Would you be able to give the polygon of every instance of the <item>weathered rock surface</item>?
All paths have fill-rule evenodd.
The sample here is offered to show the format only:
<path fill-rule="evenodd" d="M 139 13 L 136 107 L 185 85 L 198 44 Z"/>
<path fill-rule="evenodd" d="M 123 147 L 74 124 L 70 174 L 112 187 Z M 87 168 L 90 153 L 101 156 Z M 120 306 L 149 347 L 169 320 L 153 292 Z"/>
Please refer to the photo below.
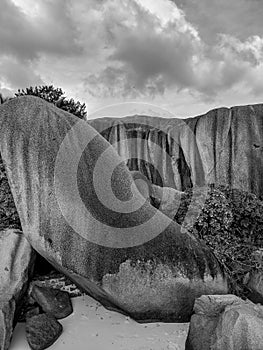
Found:
<path fill-rule="evenodd" d="M 36 307 L 33 307 L 27 310 L 25 317 L 26 318 L 22 321 L 26 321 L 26 319 L 28 319 L 34 316 L 41 314 L 39 306 L 34 306 Z"/>
<path fill-rule="evenodd" d="M 263 339 L 263 307 L 255 304 L 249 301 L 245 301 L 233 295 L 210 296 L 206 295 L 201 297 L 196 300 L 194 308 L 195 313 L 191 318 L 189 331 L 186 343 L 186 350 L 258 350 L 262 349 Z"/>
<path fill-rule="evenodd" d="M 89 121 L 90 125 L 98 131 L 114 146 L 118 153 L 125 157 L 130 170 L 139 170 L 144 174 L 156 185 L 174 188 L 181 191 L 192 185 L 201 186 L 211 183 L 227 184 L 232 187 L 251 192 L 259 196 L 263 197 L 263 180 L 262 176 L 263 166 L 263 104 L 214 109 L 203 115 L 186 119 L 168 119 L 143 116 L 134 116 L 122 118 L 102 118 Z M 132 139 L 136 139 L 136 142 L 128 142 Z"/>
<path fill-rule="evenodd" d="M 7 174 L 24 233 L 34 248 L 58 269 L 62 271 L 87 292 L 103 303 L 107 307 L 124 312 L 139 320 L 168 320 L 187 321 L 191 314 L 195 298 L 203 294 L 227 293 L 227 282 L 212 252 L 188 232 L 181 232 L 180 226 L 149 204 L 138 191 L 125 164 L 118 156 L 113 147 L 87 123 L 35 97 L 20 97 L 7 102 L 0 107 L 0 145 L 2 157 L 6 166 Z"/>
<path fill-rule="evenodd" d="M 183 194 L 184 193 L 173 188 L 167 187 L 159 187 L 161 186 L 152 185 L 152 190 L 151 194 L 153 198 L 157 201 L 159 210 L 172 219 L 174 219 L 175 216 L 177 212 L 181 202 L 181 198 Z"/>
<path fill-rule="evenodd" d="M 147 177 L 138 171 L 131 171 L 132 176 L 137 188 L 144 198 L 148 200 L 151 204 L 157 208 L 163 213 L 169 217 L 169 218 L 174 219 L 180 205 L 182 194 L 185 193 L 170 187 L 162 187 L 152 184 L 147 178 Z"/>
<path fill-rule="evenodd" d="M 32 288 L 31 295 L 35 301 L 39 304 L 44 312 L 51 315 L 57 319 L 61 319 L 66 317 L 70 315 L 73 311 L 71 300 L 68 293 L 57 289 L 38 286 L 35 282 Z"/>
<path fill-rule="evenodd" d="M 16 307 L 14 299 L 10 298 L 2 301 L 0 301 L 0 349 L 3 350 L 7 350 L 9 347 L 12 335 L 13 329 L 13 323 L 15 315 L 15 311 Z"/>
<path fill-rule="evenodd" d="M 14 229 L 10 229 L 0 232 L 0 255 L 1 259 L 0 274 L 0 348 L 3 350 L 8 349 L 10 342 L 14 326 L 16 322 L 19 309 L 20 303 L 27 289 L 29 276 L 31 275 L 33 267 L 34 255 L 31 246 L 23 235 L 22 232 Z"/>
<path fill-rule="evenodd" d="M 26 334 L 27 340 L 32 350 L 42 350 L 47 348 L 53 344 L 58 338 L 61 334 L 63 330 L 62 326 L 55 318 L 50 315 L 44 314 L 40 314 L 27 319 L 26 322 Z"/>

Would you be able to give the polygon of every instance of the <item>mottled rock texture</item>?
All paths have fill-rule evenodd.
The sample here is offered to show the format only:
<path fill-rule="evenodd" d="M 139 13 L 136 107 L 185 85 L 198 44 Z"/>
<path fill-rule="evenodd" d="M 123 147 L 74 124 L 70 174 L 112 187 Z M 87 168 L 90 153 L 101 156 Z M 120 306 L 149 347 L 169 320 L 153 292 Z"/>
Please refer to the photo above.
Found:
<path fill-rule="evenodd" d="M 195 298 L 203 294 L 227 293 L 227 285 L 224 275 L 216 259 L 209 249 L 186 231 L 181 233 L 180 226 L 149 204 L 137 190 L 131 175 L 124 162 L 119 159 L 113 147 L 87 123 L 35 97 L 22 97 L 11 100 L 0 107 L 0 147 L 10 185 L 24 233 L 34 248 L 57 268 L 66 274 L 77 284 L 108 307 L 122 311 L 139 320 L 167 320 L 187 321 L 191 314 Z M 100 195 L 105 195 L 106 205 L 98 194 L 101 189 Z M 109 200 L 111 192 L 117 200 Z M 73 184 L 78 189 L 72 194 Z M 129 207 L 129 211 L 122 211 L 124 206 Z M 114 166 L 112 174 L 109 170 Z"/>
<path fill-rule="evenodd" d="M 263 104 L 240 106 L 229 108 L 221 108 L 212 110 L 205 114 L 193 118 L 183 119 L 167 119 L 142 116 L 136 116 L 121 118 L 102 118 L 89 121 L 90 125 L 100 132 L 114 146 L 118 153 L 125 157 L 130 170 L 139 170 L 149 178 L 153 184 L 171 187 L 181 191 L 193 185 L 202 186 L 209 183 L 215 183 L 226 184 L 255 194 L 262 197 L 263 193 L 263 179 L 262 175 L 263 167 Z M 129 139 L 135 139 L 137 142 L 128 142 Z"/>
<path fill-rule="evenodd" d="M 66 317 L 70 315 L 73 311 L 72 304 L 68 293 L 57 289 L 45 287 L 40 286 L 34 283 L 32 288 L 31 295 L 34 300 L 39 304 L 44 312 L 51 315 L 57 319 L 61 319 Z"/>
<path fill-rule="evenodd" d="M 14 229 L 8 229 L 10 230 L 0 231 L 0 255 L 1 259 L 0 274 L 0 349 L 4 350 L 8 349 L 10 342 L 14 326 L 17 320 L 22 298 L 27 290 L 29 279 L 33 269 L 34 255 L 31 246 L 23 235 L 22 232 Z"/>
<path fill-rule="evenodd" d="M 36 350 L 43 350 L 47 348 L 53 344 L 58 338 L 61 334 L 63 329 L 62 325 L 53 317 L 50 315 L 44 314 L 40 314 L 27 319 L 26 322 L 26 337 L 31 349 Z"/>
<path fill-rule="evenodd" d="M 233 295 L 209 296 L 205 295 L 196 300 L 194 308 L 195 313 L 191 318 L 189 331 L 186 343 L 186 350 L 258 350 L 262 349 L 263 339 L 263 307 L 255 304 L 249 301 L 245 301 Z"/>
<path fill-rule="evenodd" d="M 3 350 L 7 350 L 9 347 L 11 340 L 13 329 L 13 325 L 15 313 L 15 303 L 14 299 L 10 298 L 3 301 L 0 301 L 0 348 Z"/>

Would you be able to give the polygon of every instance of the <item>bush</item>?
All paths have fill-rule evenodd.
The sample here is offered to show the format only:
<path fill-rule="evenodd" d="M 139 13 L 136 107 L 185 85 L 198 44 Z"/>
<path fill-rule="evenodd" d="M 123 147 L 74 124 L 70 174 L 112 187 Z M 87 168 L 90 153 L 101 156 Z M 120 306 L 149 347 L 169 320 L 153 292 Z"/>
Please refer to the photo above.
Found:
<path fill-rule="evenodd" d="M 14 201 L 9 184 L 7 178 L 4 165 L 3 164 L 2 158 L 0 156 L 0 230 L 3 230 L 9 228 L 14 228 L 21 229 L 21 226 L 20 221 Z"/>
<path fill-rule="evenodd" d="M 182 198 L 180 207 L 174 219 L 190 232 L 203 241 L 211 248 L 219 261 L 224 267 L 230 283 L 231 292 L 241 296 L 246 296 L 246 289 L 244 281 L 248 273 L 258 267 L 253 254 L 257 250 L 263 247 L 263 202 L 253 194 L 226 186 L 220 185 L 219 186 L 210 185 L 207 196 L 202 189 L 188 190 Z M 191 202 L 193 209 L 189 212 L 188 208 Z M 203 202 L 206 204 L 201 208 Z"/>
<path fill-rule="evenodd" d="M 59 108 L 64 110 L 72 114 L 73 114 L 81 119 L 86 119 L 86 105 L 79 102 L 79 101 L 75 102 L 72 98 L 68 100 L 64 95 L 64 93 L 61 88 L 55 88 L 51 85 L 52 86 L 47 86 L 31 87 L 24 89 L 18 91 L 15 95 L 16 97 L 21 96 L 27 95 L 31 95 L 39 97 L 55 105 Z"/>

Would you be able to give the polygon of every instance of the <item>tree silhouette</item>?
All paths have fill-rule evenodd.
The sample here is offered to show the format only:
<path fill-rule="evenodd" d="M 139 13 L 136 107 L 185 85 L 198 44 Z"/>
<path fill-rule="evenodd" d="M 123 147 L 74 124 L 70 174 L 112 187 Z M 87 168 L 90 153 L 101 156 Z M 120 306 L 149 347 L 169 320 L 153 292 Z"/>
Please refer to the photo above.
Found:
<path fill-rule="evenodd" d="M 33 87 L 31 86 L 28 88 L 20 90 L 15 94 L 16 97 L 28 95 L 31 95 L 39 97 L 47 101 L 48 102 L 53 104 L 59 108 L 64 110 L 72 114 L 73 114 L 81 119 L 86 119 L 87 112 L 86 111 L 86 107 L 85 103 L 81 104 L 79 101 L 75 102 L 72 98 L 68 100 L 64 95 L 64 91 L 60 88 L 56 88 L 52 85 L 48 86 L 39 86 Z"/>

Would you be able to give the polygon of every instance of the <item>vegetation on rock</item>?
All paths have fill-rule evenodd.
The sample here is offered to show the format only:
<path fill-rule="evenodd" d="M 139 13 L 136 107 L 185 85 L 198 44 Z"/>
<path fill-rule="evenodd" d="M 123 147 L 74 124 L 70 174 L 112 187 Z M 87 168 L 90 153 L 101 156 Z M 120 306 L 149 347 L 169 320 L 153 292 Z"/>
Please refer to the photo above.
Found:
<path fill-rule="evenodd" d="M 16 97 L 21 96 L 27 95 L 31 95 L 39 97 L 55 105 L 59 108 L 64 110 L 84 120 L 86 116 L 86 105 L 79 102 L 75 102 L 72 98 L 68 100 L 64 95 L 64 93 L 61 88 L 55 88 L 51 85 L 52 86 L 48 86 L 30 87 L 22 90 L 18 90 L 18 93 L 15 94 Z M 9 185 L 7 178 L 5 168 L 1 156 L 0 157 L 0 230 L 8 228 L 16 228 L 21 229 L 20 221 Z M 11 97 L 5 97 L 0 92 L 0 105 L 13 98 Z"/>
<path fill-rule="evenodd" d="M 73 114 L 81 119 L 85 119 L 87 114 L 86 109 L 86 105 L 79 102 L 79 101 L 75 102 L 72 98 L 68 100 L 64 95 L 63 97 L 64 93 L 61 88 L 56 88 L 52 85 L 46 86 L 30 87 L 25 89 L 19 90 L 15 95 L 16 97 L 21 96 L 27 95 L 31 95 L 39 97 L 45 100 L 50 103 L 52 103 L 59 108 L 64 110 L 72 114 Z"/>
<path fill-rule="evenodd" d="M 263 202 L 258 199 L 256 195 L 247 192 L 221 185 L 210 185 L 207 194 L 202 188 L 187 190 L 182 198 L 180 207 L 175 217 L 176 221 L 189 231 L 207 244 L 213 251 L 219 262 L 223 265 L 229 280 L 230 287 L 232 293 L 242 296 L 246 295 L 245 281 L 248 273 L 254 269 L 259 268 L 258 264 L 253 253 L 258 249 L 263 247 Z M 191 209 L 189 213 L 188 209 L 191 202 Z"/>
<path fill-rule="evenodd" d="M 7 178 L 5 169 L 1 156 L 0 157 L 0 230 L 3 230 L 9 228 L 14 228 L 21 229 L 21 226 L 20 221 L 14 201 L 9 184 Z"/>

